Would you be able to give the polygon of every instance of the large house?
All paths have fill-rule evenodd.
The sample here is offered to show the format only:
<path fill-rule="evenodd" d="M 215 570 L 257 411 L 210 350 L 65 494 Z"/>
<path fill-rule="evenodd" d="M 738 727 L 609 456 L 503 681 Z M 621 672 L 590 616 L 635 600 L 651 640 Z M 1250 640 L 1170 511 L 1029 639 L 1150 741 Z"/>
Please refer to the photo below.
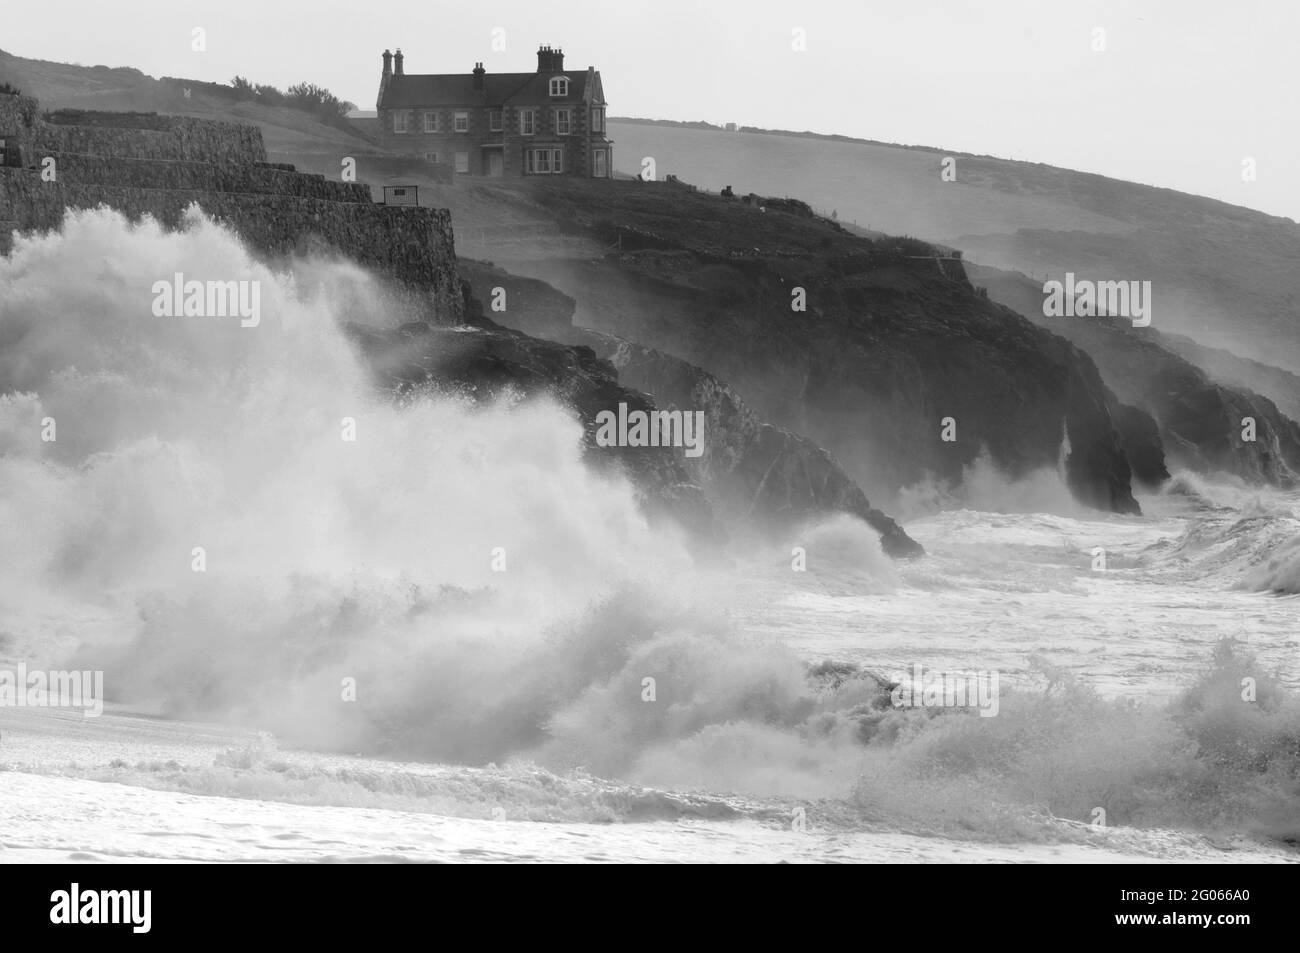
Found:
<path fill-rule="evenodd" d="M 493 176 L 562 175 L 602 178 L 612 177 L 612 142 L 606 137 L 605 104 L 600 73 L 594 67 L 565 71 L 563 51 L 542 46 L 537 53 L 537 72 L 489 74 L 479 62 L 471 72 L 460 74 L 405 74 L 402 51 L 384 53 L 377 105 L 379 126 L 384 145 L 392 150 L 418 155 L 453 166 L 457 173 Z"/>

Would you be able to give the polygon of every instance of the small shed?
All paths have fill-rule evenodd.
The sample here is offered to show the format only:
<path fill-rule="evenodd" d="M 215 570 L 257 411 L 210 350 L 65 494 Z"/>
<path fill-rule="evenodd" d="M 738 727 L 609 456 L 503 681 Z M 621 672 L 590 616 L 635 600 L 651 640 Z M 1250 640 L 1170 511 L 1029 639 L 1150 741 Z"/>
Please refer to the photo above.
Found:
<path fill-rule="evenodd" d="M 418 187 L 411 185 L 405 186 L 383 186 L 384 205 L 405 205 L 414 206 L 418 205 Z"/>

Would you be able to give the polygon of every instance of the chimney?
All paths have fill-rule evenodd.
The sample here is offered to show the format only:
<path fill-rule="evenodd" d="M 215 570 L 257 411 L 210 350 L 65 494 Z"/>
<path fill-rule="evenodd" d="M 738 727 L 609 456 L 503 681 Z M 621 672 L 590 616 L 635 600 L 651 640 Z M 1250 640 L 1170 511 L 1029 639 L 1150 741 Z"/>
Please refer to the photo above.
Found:
<path fill-rule="evenodd" d="M 484 88 L 484 82 L 485 70 L 482 62 L 477 62 L 473 72 L 473 89 L 480 90 Z"/>
<path fill-rule="evenodd" d="M 399 47 L 394 55 L 395 67 L 395 75 L 404 75 L 404 70 L 403 65 L 404 57 Z"/>
<path fill-rule="evenodd" d="M 537 73 L 542 73 L 551 71 L 551 67 L 553 56 L 551 48 L 546 46 L 540 46 L 537 53 L 538 61 Z"/>
<path fill-rule="evenodd" d="M 562 72 L 564 68 L 564 55 L 562 49 L 556 49 L 553 51 L 552 58 L 552 70 L 558 72 Z"/>
<path fill-rule="evenodd" d="M 384 96 L 392 75 L 392 55 L 389 50 L 385 50 L 383 54 L 383 69 L 376 102 L 376 110 L 382 110 Z"/>

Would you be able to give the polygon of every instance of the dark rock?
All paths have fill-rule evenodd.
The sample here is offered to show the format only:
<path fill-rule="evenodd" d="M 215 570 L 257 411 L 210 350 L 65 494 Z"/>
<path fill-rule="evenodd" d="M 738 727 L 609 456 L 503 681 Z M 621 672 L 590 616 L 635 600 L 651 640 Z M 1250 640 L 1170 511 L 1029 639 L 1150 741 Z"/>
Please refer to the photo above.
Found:
<path fill-rule="evenodd" d="M 461 259 L 459 268 L 479 299 L 489 299 L 494 288 L 505 288 L 508 309 L 495 315 L 508 326 L 565 343 L 589 345 L 596 354 L 611 361 L 622 383 L 651 394 L 658 407 L 704 411 L 707 435 L 702 456 L 680 461 L 728 525 L 742 525 L 778 531 L 817 516 L 840 512 L 857 515 L 881 534 L 882 550 L 894 557 L 920 556 L 924 551 L 893 519 L 871 507 L 863 490 L 846 475 L 832 456 L 812 441 L 762 421 L 725 382 L 680 359 L 600 333 L 573 327 L 574 300 L 541 281 L 517 276 L 489 264 Z"/>
<path fill-rule="evenodd" d="M 587 462 L 597 470 L 625 474 L 639 491 L 644 509 L 652 519 L 670 518 L 692 532 L 697 541 L 712 546 L 725 538 L 707 499 L 682 466 L 677 448 L 598 447 L 595 442 L 596 414 L 624 402 L 632 410 L 653 410 L 655 404 L 645 395 L 619 385 L 614 367 L 596 356 L 590 348 L 543 341 L 483 320 L 471 328 L 450 328 L 416 322 L 392 330 L 351 323 L 345 329 L 367 359 L 378 383 L 399 399 L 428 390 L 445 394 L 453 393 L 479 401 L 492 399 L 509 391 L 525 398 L 547 396 L 573 408 L 584 427 Z"/>
<path fill-rule="evenodd" d="M 1072 450 L 1064 464 L 1069 486 L 1080 500 L 1108 511 L 1136 512 L 1129 464 L 1108 406 L 1110 397 L 1093 362 L 1076 347 L 976 293 L 956 256 L 911 238 L 862 239 L 823 219 L 721 201 L 712 195 L 633 189 L 615 181 L 584 188 L 550 182 L 537 185 L 534 200 L 602 241 L 622 241 L 622 251 L 594 261 L 511 262 L 510 268 L 546 280 L 579 302 L 574 322 L 682 359 L 725 381 L 759 417 L 828 449 L 854 481 L 873 495 L 888 494 L 933 476 L 960 483 L 965 468 L 984 453 L 1010 478 L 1057 466 L 1066 437 Z M 941 442 L 941 420 L 957 420 L 957 442 Z M 807 311 L 792 310 L 792 292 L 806 293 Z"/>
<path fill-rule="evenodd" d="M 1119 400 L 1148 414 L 1156 425 L 1169 462 L 1201 472 L 1225 472 L 1249 481 L 1285 487 L 1296 485 L 1300 471 L 1300 425 L 1283 414 L 1271 400 L 1244 387 L 1234 387 L 1215 381 L 1207 372 L 1176 353 L 1166 336 L 1154 327 L 1134 328 L 1129 320 L 1107 317 L 1071 317 L 1049 318 L 1042 315 L 1042 285 L 1018 273 L 982 268 L 976 274 L 992 295 L 1076 344 L 1094 358 L 1105 380 Z M 1243 418 L 1255 420 L 1256 440 L 1242 441 Z"/>
<path fill-rule="evenodd" d="M 784 530 L 813 517 L 842 512 L 857 516 L 879 532 L 883 551 L 894 558 L 920 556 L 924 551 L 892 518 L 871 507 L 864 492 L 843 471 L 831 455 L 811 441 L 760 420 L 727 384 L 697 367 L 679 359 L 594 332 L 584 332 L 597 354 L 608 358 L 618 370 L 620 381 L 652 394 L 658 406 L 703 411 L 708 436 L 701 457 L 684 459 L 683 464 L 724 516 L 740 522 Z"/>
<path fill-rule="evenodd" d="M 498 323 L 537 337 L 565 341 L 573 330 L 572 320 L 576 302 L 541 280 L 514 275 L 488 262 L 462 258 L 458 258 L 458 269 L 461 276 L 473 289 L 483 308 Z M 491 311 L 496 288 L 504 290 L 505 311 Z"/>
<path fill-rule="evenodd" d="M 1158 486 L 1171 477 L 1166 466 L 1164 450 L 1158 426 L 1153 418 L 1142 410 L 1115 400 L 1111 407 L 1111 415 L 1119 432 L 1122 446 L 1135 478 L 1147 486 Z"/>

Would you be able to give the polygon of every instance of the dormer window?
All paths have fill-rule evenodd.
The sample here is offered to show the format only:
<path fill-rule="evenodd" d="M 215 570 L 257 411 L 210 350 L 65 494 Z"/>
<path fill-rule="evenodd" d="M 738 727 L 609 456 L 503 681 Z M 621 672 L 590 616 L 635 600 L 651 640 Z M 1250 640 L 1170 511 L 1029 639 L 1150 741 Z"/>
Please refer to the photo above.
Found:
<path fill-rule="evenodd" d="M 549 95 L 552 97 L 567 97 L 569 94 L 569 78 L 560 76 L 552 78 L 549 84 Z"/>

